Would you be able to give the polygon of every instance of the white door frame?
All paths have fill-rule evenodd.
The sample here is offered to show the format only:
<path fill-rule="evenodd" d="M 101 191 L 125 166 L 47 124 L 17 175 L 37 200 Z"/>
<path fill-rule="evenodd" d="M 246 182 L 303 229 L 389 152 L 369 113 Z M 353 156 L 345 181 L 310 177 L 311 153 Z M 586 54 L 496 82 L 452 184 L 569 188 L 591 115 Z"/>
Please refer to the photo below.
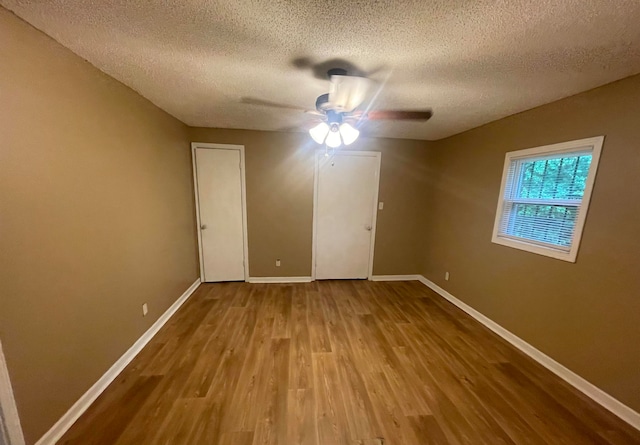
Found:
<path fill-rule="evenodd" d="M 200 281 L 204 283 L 204 269 L 202 239 L 200 230 L 201 224 L 199 204 L 197 176 L 196 159 L 196 149 L 215 149 L 238 150 L 240 154 L 241 195 L 242 204 L 243 238 L 243 250 L 244 280 L 249 282 L 248 242 L 246 192 L 245 169 L 245 160 L 244 145 L 221 144 L 193 142 L 191 144 L 194 187 L 194 196 L 196 212 L 196 229 L 198 237 L 198 247 L 200 271 Z"/>
<path fill-rule="evenodd" d="M 371 151 L 360 151 L 336 150 L 329 156 L 338 156 L 343 155 L 376 157 L 377 163 L 375 177 L 375 186 L 373 203 L 372 208 L 372 225 L 370 250 L 369 255 L 368 280 L 372 280 L 376 233 L 378 203 L 380 174 L 381 158 L 381 152 Z M 312 280 L 316 279 L 316 262 L 317 240 L 317 209 L 320 157 L 325 155 L 326 150 L 322 149 L 315 151 L 314 160 L 314 185 L 313 208 L 313 229 L 312 234 L 313 238 L 312 247 Z"/>
<path fill-rule="evenodd" d="M 8 445 L 24 445 L 25 441 L 13 392 L 1 342 L 0 343 L 0 431 L 0 435 L 5 434 L 8 441 Z M 2 431 L 3 425 L 5 431 Z"/>

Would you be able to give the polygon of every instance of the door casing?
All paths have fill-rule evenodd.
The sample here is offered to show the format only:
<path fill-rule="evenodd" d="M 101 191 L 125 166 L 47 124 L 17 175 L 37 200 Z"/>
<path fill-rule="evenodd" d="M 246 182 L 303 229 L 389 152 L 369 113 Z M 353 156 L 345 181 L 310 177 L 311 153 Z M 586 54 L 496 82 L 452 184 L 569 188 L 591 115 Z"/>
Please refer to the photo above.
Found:
<path fill-rule="evenodd" d="M 0 437 L 0 443 L 5 440 L 8 445 L 24 445 L 25 441 L 14 396 L 10 379 L 1 342 L 0 343 Z"/>

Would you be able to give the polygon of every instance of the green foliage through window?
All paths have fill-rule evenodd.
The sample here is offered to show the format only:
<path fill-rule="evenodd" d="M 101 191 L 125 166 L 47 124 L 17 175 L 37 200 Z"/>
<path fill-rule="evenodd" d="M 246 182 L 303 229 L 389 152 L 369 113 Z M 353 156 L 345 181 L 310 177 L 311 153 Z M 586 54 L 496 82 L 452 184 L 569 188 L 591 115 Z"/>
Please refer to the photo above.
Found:
<path fill-rule="evenodd" d="M 591 162 L 591 155 L 574 155 L 565 157 L 521 162 L 521 171 L 520 186 L 517 197 L 522 198 L 547 199 L 582 199 Z"/>

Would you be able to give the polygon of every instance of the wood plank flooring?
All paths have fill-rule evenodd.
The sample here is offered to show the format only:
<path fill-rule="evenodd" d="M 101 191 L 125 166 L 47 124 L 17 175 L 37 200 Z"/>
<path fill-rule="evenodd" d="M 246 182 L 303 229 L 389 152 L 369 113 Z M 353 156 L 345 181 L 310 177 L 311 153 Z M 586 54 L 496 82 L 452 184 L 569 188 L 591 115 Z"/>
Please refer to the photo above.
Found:
<path fill-rule="evenodd" d="M 565 383 L 418 282 L 323 281 L 288 285 L 235 283 L 204 284 L 198 290 L 58 443 L 62 444 L 123 445 L 165 444 L 250 445 L 284 444 L 319 445 L 353 445 L 602 444 L 614 445 L 640 444 L 640 433 Z"/>

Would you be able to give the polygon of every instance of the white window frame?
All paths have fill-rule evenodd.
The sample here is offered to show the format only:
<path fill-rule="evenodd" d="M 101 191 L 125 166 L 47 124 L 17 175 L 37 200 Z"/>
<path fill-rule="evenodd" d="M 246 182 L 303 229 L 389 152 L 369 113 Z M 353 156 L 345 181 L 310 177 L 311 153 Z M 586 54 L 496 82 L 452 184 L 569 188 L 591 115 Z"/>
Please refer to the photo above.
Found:
<path fill-rule="evenodd" d="M 506 153 L 492 239 L 493 243 L 570 262 L 575 262 L 577 255 L 588 210 L 593 187 L 600 158 L 604 136 L 595 137 L 526 149 Z M 539 157 L 543 155 L 558 155 L 580 151 L 591 151 L 592 158 L 578 215 L 576 220 L 571 247 L 568 251 L 562 249 L 526 241 L 518 238 L 499 235 L 500 226 L 506 201 L 505 192 L 507 186 L 508 172 L 512 161 L 529 158 Z"/>

